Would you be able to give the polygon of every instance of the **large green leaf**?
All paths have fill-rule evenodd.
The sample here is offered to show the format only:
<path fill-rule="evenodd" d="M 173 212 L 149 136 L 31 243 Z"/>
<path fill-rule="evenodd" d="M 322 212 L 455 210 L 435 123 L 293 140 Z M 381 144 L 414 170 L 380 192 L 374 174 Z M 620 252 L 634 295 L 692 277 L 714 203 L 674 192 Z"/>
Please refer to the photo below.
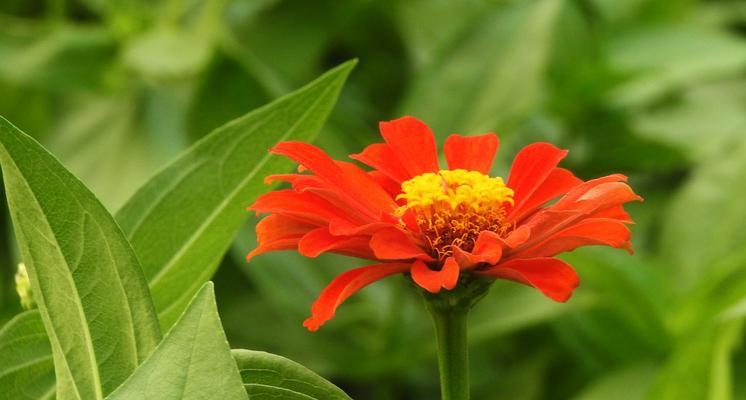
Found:
<path fill-rule="evenodd" d="M 245 388 L 251 399 L 270 399 L 309 400 L 313 399 L 322 400 L 346 400 L 350 399 L 343 391 L 325 379 L 301 365 L 295 362 L 280 356 L 260 351 L 238 350 L 232 350 L 232 354 L 237 364 Z"/>
<path fill-rule="evenodd" d="M 219 317 L 212 282 L 207 282 L 196 294 L 184 313 L 155 350 L 121 387 L 109 396 L 106 400 L 128 400 L 132 399 L 153 400 L 191 400 L 204 399 L 243 400 L 248 398 L 241 384 L 241 379 L 229 348 Z"/>
<path fill-rule="evenodd" d="M 148 289 L 135 254 L 113 219 L 90 191 L 34 140 L 23 133 L 4 119 L 0 118 L 0 159 L 9 207 L 20 249 L 28 270 L 33 289 L 53 350 L 59 399 L 100 399 L 119 385 L 153 349 L 160 338 L 160 332 Z"/>
<path fill-rule="evenodd" d="M 31 310 L 18 315 L 6 324 L 0 331 L 0 393 L 10 399 L 23 400 L 52 399 L 55 393 L 54 368 L 51 348 L 38 310 Z"/>
<path fill-rule="evenodd" d="M 117 214 L 117 218 L 136 251 L 143 266 L 163 327 L 169 327 L 182 312 L 188 301 L 203 283 L 210 279 L 224 254 L 249 215 L 244 209 L 260 194 L 268 189 L 263 183 L 264 176 L 289 168 L 290 164 L 281 158 L 272 156 L 266 151 L 279 141 L 292 140 L 312 140 L 320 129 L 332 108 L 347 76 L 356 62 L 352 61 L 339 66 L 302 88 L 219 128 L 194 145 L 142 187 Z"/>

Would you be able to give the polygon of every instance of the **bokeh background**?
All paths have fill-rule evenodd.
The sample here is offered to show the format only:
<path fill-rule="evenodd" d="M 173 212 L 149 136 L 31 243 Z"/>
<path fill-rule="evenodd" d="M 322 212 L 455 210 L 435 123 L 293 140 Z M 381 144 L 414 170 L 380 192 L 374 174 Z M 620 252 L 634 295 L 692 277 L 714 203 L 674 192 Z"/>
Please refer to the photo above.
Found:
<path fill-rule="evenodd" d="M 531 141 L 546 140 L 571 150 L 564 164 L 585 179 L 614 172 L 623 172 L 646 201 L 632 206 L 635 256 L 613 249 L 581 249 L 563 257 L 578 268 L 583 283 L 569 303 L 559 305 L 520 285 L 498 282 L 470 317 L 473 393 L 475 399 L 572 399 L 583 400 L 688 399 L 746 399 L 746 352 L 742 327 L 746 312 L 746 1 L 732 0 L 471 0 L 351 1 L 251 0 L 1 0 L 0 5 L 0 113 L 49 148 L 114 211 L 158 168 L 212 129 L 298 87 L 339 62 L 357 57 L 360 61 L 317 142 L 338 159 L 377 139 L 377 121 L 409 114 L 429 122 L 441 140 L 450 133 L 476 134 L 494 130 L 502 137 L 501 151 L 493 173 L 504 176 L 516 150 Z M 307 333 L 301 325 L 315 296 L 337 272 L 365 262 L 326 255 L 311 261 L 290 253 L 265 255 L 246 265 L 243 257 L 254 242 L 249 223 L 215 277 L 221 315 L 232 346 L 270 351 L 303 363 L 346 389 L 354 399 L 434 399 L 439 395 L 431 327 L 421 301 L 403 278 L 388 279 L 364 290 L 341 308 L 336 318 L 317 333 Z M 0 218 L 0 324 L 21 310 L 12 277 L 18 260 L 6 210 Z"/>

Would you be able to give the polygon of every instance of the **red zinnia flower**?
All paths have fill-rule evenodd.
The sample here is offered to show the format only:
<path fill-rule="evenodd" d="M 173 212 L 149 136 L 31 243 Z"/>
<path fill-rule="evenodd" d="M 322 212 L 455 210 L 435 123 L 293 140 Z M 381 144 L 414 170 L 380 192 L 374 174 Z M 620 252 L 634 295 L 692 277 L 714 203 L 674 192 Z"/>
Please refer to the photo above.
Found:
<path fill-rule="evenodd" d="M 410 116 L 379 124 L 384 143 L 371 144 L 363 152 L 349 157 L 374 168 L 367 172 L 353 163 L 333 160 L 316 146 L 299 142 L 281 142 L 270 151 L 299 162 L 299 173 L 269 176 L 266 181 L 287 181 L 293 189 L 272 191 L 262 196 L 249 208 L 259 213 L 272 213 L 256 224 L 259 246 L 248 255 L 247 259 L 268 251 L 296 249 L 305 256 L 315 257 L 324 252 L 333 252 L 382 262 L 346 271 L 331 282 L 312 306 L 312 316 L 303 323 L 312 332 L 333 317 L 337 307 L 351 295 L 372 282 L 394 274 L 406 273 L 420 286 L 431 293 L 453 289 L 459 281 L 473 275 L 510 280 L 532 286 L 555 301 L 567 301 L 580 281 L 572 266 L 552 256 L 586 245 L 606 245 L 631 251 L 630 232 L 626 225 L 633 222 L 621 205 L 632 200 L 641 200 L 626 183 L 626 176 L 616 174 L 584 182 L 556 164 L 568 153 L 548 143 L 534 143 L 523 148 L 514 159 L 506 185 L 501 178 L 487 176 L 499 144 L 498 137 L 493 133 L 470 137 L 451 135 L 445 142 L 444 150 L 449 169 L 440 170 L 434 135 L 424 123 Z"/>

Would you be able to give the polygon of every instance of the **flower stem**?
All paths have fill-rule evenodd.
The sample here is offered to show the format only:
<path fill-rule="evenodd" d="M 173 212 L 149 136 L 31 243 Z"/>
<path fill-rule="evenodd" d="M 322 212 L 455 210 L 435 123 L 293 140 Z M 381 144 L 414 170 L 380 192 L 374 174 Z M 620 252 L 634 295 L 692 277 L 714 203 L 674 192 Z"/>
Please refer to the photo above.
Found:
<path fill-rule="evenodd" d="M 450 308 L 439 308 L 430 303 L 429 308 L 433 320 L 436 333 L 438 360 L 440 376 L 441 396 L 442 400 L 468 400 L 470 396 L 469 387 L 469 377 L 467 331 L 467 321 L 468 309 L 454 307 Z"/>
<path fill-rule="evenodd" d="M 468 278 L 461 281 L 457 287 L 452 290 L 433 294 L 422 291 L 426 306 L 433 320 L 437 342 L 437 349 L 442 400 L 466 400 L 470 399 L 469 380 L 469 369 L 467 331 L 467 318 L 470 310 L 487 292 L 493 281 L 476 278 Z"/>

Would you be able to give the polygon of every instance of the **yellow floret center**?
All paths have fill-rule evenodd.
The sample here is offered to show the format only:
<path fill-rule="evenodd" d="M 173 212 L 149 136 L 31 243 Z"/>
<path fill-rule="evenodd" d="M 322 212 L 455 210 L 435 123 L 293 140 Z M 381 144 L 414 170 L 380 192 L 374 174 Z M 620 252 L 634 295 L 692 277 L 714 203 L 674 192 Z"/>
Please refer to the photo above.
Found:
<path fill-rule="evenodd" d="M 478 171 L 457 170 L 442 170 L 437 173 L 425 173 L 402 183 L 402 193 L 395 199 L 407 201 L 396 212 L 401 216 L 408 212 L 412 213 L 415 217 L 423 238 L 429 244 L 433 256 L 443 259 L 453 254 L 453 247 L 457 246 L 466 251 L 471 251 L 478 235 L 481 231 L 488 230 L 503 234 L 510 228 L 503 223 L 505 213 L 504 204 L 513 204 L 513 191 L 505 185 L 501 177 L 490 177 Z"/>

